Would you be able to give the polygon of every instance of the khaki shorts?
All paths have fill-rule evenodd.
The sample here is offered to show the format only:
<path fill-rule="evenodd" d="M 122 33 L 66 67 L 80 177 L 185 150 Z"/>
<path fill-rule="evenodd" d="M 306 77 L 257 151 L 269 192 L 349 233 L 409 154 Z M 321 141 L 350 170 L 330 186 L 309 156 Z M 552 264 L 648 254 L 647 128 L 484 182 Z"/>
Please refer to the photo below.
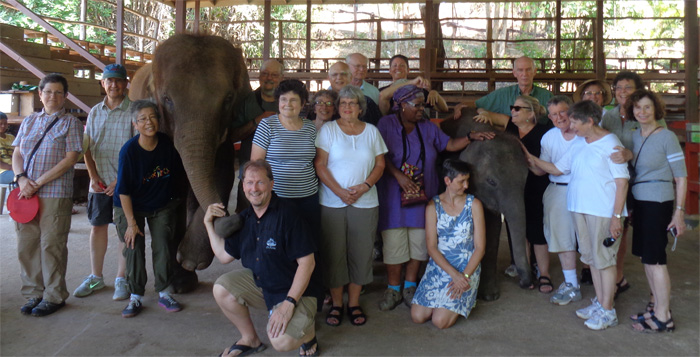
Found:
<path fill-rule="evenodd" d="M 609 227 L 610 229 L 611 218 L 590 215 L 572 212 L 572 217 L 576 230 L 582 262 L 600 270 L 616 265 L 617 261 L 617 254 L 620 244 L 619 239 L 610 247 L 603 246 L 603 240 L 610 236 Z"/>
<path fill-rule="evenodd" d="M 388 229 L 381 232 L 383 240 L 383 260 L 385 264 L 403 264 L 411 259 L 420 261 L 424 261 L 428 259 L 426 243 L 425 229 L 405 227 Z"/>
<path fill-rule="evenodd" d="M 549 253 L 557 253 L 571 251 L 576 251 L 576 235 L 571 213 L 567 209 L 567 186 L 550 184 L 547 188 L 543 195 L 544 213 L 544 234 L 547 241 Z"/>
<path fill-rule="evenodd" d="M 248 269 L 243 269 L 223 274 L 214 282 L 224 287 L 236 300 L 239 304 L 257 309 L 266 310 L 267 308 L 263 296 L 262 289 L 255 284 L 252 271 Z M 300 340 L 306 335 L 314 333 L 314 322 L 317 306 L 317 302 L 315 297 L 303 296 L 299 301 L 293 315 L 286 328 L 285 334 L 296 340 Z M 282 302 L 276 305 L 269 312 L 268 318 L 279 307 Z M 268 330 L 269 326 L 267 326 L 266 331 Z"/>

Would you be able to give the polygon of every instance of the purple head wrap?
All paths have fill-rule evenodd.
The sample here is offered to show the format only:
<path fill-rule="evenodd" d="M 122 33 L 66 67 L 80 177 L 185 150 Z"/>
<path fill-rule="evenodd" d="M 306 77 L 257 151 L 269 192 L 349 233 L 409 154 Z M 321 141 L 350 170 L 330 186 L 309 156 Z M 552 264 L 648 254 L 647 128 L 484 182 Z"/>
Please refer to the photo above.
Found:
<path fill-rule="evenodd" d="M 394 103 L 392 110 L 396 112 L 400 110 L 400 104 L 406 102 L 410 101 L 414 99 L 420 95 L 423 96 L 424 94 L 423 89 L 420 88 L 414 85 L 407 85 L 402 87 L 395 91 L 392 98 Z"/>

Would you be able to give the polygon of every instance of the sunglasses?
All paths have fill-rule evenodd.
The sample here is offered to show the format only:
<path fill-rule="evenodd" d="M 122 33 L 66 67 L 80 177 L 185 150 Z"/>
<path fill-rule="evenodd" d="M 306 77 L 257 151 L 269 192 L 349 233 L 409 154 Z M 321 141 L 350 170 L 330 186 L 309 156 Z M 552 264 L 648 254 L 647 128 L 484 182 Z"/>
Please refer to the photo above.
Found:
<path fill-rule="evenodd" d="M 316 100 L 315 105 L 323 105 L 328 106 L 332 106 L 335 104 L 331 101 L 317 101 Z"/>
<path fill-rule="evenodd" d="M 527 107 L 515 106 L 511 105 L 510 107 L 511 111 L 519 112 L 522 109 L 532 110 L 531 108 Z"/>
<path fill-rule="evenodd" d="M 404 102 L 414 108 L 425 108 L 426 106 L 426 104 L 424 103 L 419 103 L 419 104 L 408 101 L 406 102 Z"/>

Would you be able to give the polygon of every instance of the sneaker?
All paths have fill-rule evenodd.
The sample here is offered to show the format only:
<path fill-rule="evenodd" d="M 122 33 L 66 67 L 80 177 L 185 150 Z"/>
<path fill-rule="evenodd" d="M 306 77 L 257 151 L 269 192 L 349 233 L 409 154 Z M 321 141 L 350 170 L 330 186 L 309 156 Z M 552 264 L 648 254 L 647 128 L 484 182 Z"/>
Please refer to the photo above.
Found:
<path fill-rule="evenodd" d="M 506 275 L 512 278 L 517 277 L 518 275 L 517 267 L 513 264 L 511 264 L 505 271 L 505 275 Z"/>
<path fill-rule="evenodd" d="M 403 299 L 400 292 L 390 288 L 387 288 L 384 293 L 383 298 L 379 303 L 379 309 L 382 311 L 387 311 L 392 310 L 401 303 Z"/>
<path fill-rule="evenodd" d="M 618 321 L 615 309 L 609 310 L 604 310 L 602 308 L 584 323 L 589 328 L 593 330 L 602 330 L 608 327 L 612 327 L 617 325 Z"/>
<path fill-rule="evenodd" d="M 128 288 L 126 279 L 124 278 L 119 278 L 115 279 L 115 291 L 113 296 L 113 300 L 117 301 L 120 300 L 125 300 L 130 297 L 130 293 L 128 292 Z"/>
<path fill-rule="evenodd" d="M 98 277 L 92 274 L 87 276 L 81 285 L 74 291 L 73 295 L 76 297 L 85 297 L 93 293 L 93 292 L 104 288 L 105 286 L 104 282 L 102 277 Z"/>
<path fill-rule="evenodd" d="M 557 305 L 566 305 L 571 302 L 575 302 L 581 300 L 582 296 L 579 288 L 574 286 L 570 283 L 563 282 L 560 286 L 555 294 L 550 298 L 550 302 Z"/>
<path fill-rule="evenodd" d="M 64 306 L 65 306 L 65 302 L 57 303 L 59 304 L 49 302 L 44 300 L 42 300 L 38 305 L 31 310 L 31 315 L 34 316 L 41 317 L 46 316 L 52 314 L 57 311 Z"/>
<path fill-rule="evenodd" d="M 166 311 L 171 312 L 177 312 L 181 310 L 182 309 L 180 305 L 170 294 L 164 296 L 159 298 L 159 300 L 158 304 L 166 309 Z"/>
<path fill-rule="evenodd" d="M 592 299 L 591 298 L 592 304 L 587 307 L 580 309 L 576 311 L 576 314 L 579 318 L 588 320 L 589 319 L 599 310 L 603 309 L 601 304 L 598 302 L 597 297 Z"/>
<path fill-rule="evenodd" d="M 414 295 L 417 288 L 414 286 L 415 287 L 404 288 L 402 295 L 403 295 L 403 300 L 405 305 L 410 308 L 411 306 Z"/>
<path fill-rule="evenodd" d="M 29 315 L 31 314 L 33 309 L 42 301 L 42 298 L 38 297 L 36 298 L 32 298 L 28 299 L 26 303 L 20 309 L 22 314 Z"/>
<path fill-rule="evenodd" d="M 581 277 L 580 282 L 581 284 L 585 284 L 592 285 L 593 283 L 591 272 L 592 271 L 588 268 L 583 268 L 581 271 Z"/>
<path fill-rule="evenodd" d="M 139 314 L 140 313 L 142 308 L 142 304 L 140 300 L 136 299 L 131 299 L 129 303 L 126 308 L 122 311 L 122 317 L 126 318 L 130 318 L 135 316 Z"/>

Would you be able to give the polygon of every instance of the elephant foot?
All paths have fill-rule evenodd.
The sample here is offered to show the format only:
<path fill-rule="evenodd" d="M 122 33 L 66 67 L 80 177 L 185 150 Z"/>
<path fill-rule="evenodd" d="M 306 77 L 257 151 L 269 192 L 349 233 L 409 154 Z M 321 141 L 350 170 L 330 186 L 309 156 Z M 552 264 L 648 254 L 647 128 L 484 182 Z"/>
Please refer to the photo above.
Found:
<path fill-rule="evenodd" d="M 520 287 L 524 289 L 534 289 L 534 284 L 532 275 L 530 271 L 526 271 L 524 270 L 518 269 L 519 277 L 520 277 L 519 282 Z"/>
<path fill-rule="evenodd" d="M 213 252 L 208 254 L 208 255 L 208 258 L 204 252 L 200 257 L 192 257 L 188 254 L 184 254 L 180 251 L 178 251 L 177 256 L 177 260 L 184 270 L 190 271 L 201 270 L 206 269 L 211 263 L 213 259 Z"/>
<path fill-rule="evenodd" d="M 191 292 L 191 291 L 195 290 L 198 284 L 198 277 L 196 272 L 187 270 L 180 266 L 176 266 L 174 274 L 172 279 L 171 286 L 172 292 L 178 294 Z"/>
<path fill-rule="evenodd" d="M 231 237 L 233 234 L 241 228 L 243 223 L 239 215 L 235 214 L 234 215 L 223 217 L 217 218 L 214 222 L 214 227 L 216 232 L 220 237 L 225 238 Z"/>

